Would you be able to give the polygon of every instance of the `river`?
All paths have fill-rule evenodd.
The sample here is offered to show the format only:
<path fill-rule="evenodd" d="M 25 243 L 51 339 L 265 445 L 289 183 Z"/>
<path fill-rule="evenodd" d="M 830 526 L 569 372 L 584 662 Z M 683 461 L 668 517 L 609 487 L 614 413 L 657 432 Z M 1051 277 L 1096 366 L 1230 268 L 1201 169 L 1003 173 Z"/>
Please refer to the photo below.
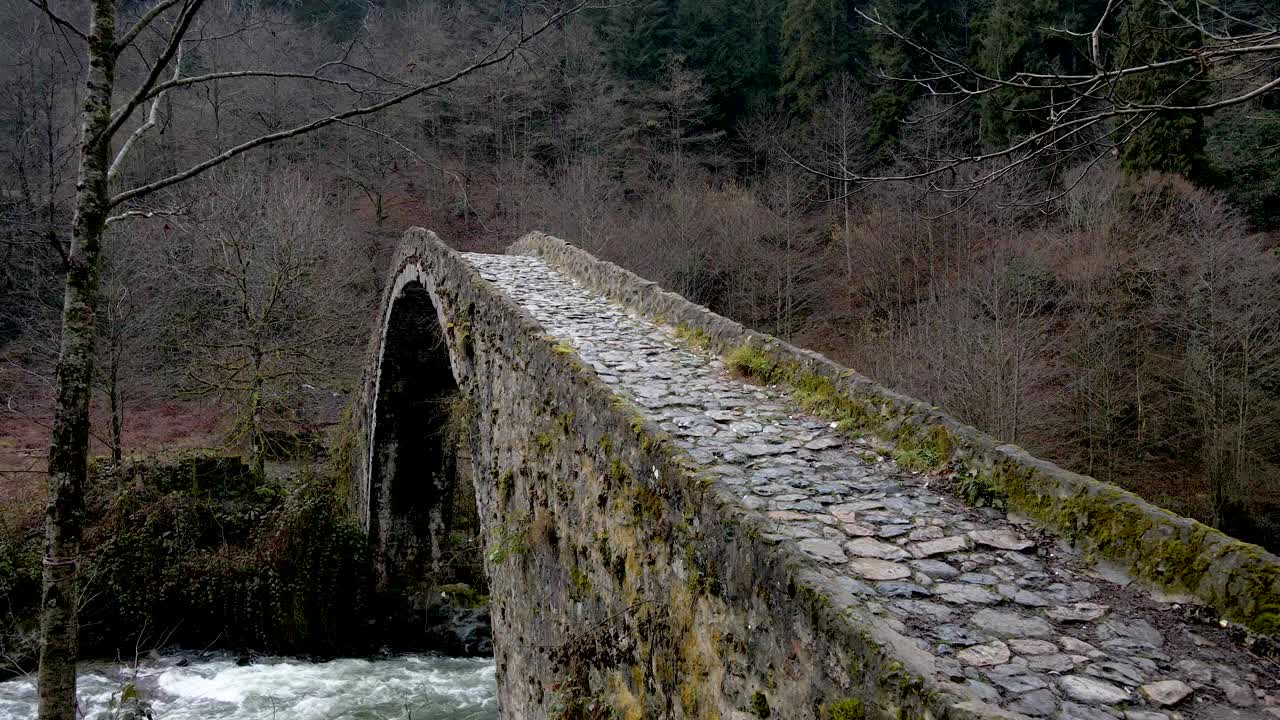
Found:
<path fill-rule="evenodd" d="M 144 661 L 136 671 L 136 687 L 152 704 L 156 720 L 440 720 L 492 720 L 497 717 L 494 661 L 490 658 L 450 658 L 426 655 L 412 655 L 381 659 L 340 659 L 319 663 L 286 658 L 258 658 L 253 665 L 238 666 L 232 656 L 216 655 L 201 657 L 174 655 Z M 106 720 L 109 701 L 134 677 L 135 669 L 119 663 L 83 663 L 80 669 L 79 684 L 83 715 L 88 720 Z M 0 720 L 29 720 L 35 717 L 36 692 L 31 678 L 0 682 Z"/>

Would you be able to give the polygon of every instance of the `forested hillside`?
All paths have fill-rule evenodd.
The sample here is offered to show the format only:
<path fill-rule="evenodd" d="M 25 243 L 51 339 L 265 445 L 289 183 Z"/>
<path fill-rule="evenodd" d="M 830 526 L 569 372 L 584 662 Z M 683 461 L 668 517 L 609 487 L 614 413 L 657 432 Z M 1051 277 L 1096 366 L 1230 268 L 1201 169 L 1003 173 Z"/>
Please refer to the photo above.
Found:
<path fill-rule="evenodd" d="M 355 381 L 389 250 L 405 226 L 425 225 L 462 248 L 496 251 L 530 229 L 544 229 L 752 326 L 831 355 L 886 384 L 930 400 L 994 435 L 1251 540 L 1280 546 L 1280 95 L 1276 51 L 1242 54 L 1238 60 L 1117 76 L 1108 108 L 1143 98 L 1171 109 L 1100 120 L 1084 135 L 1068 128 L 1028 146 L 1050 148 L 1027 163 L 996 157 L 956 166 L 954 159 L 990 154 L 1053 127 L 1072 92 L 987 82 L 1027 72 L 1050 78 L 1091 71 L 1103 55 L 1126 68 L 1173 61 L 1225 35 L 1239 46 L 1276 44 L 1277 2 L 966 0 L 638 0 L 571 15 L 506 60 L 440 89 L 238 157 L 199 177 L 123 205 L 104 242 L 94 429 L 100 451 L 141 448 L 158 412 L 229 443 L 247 443 L 273 429 L 330 420 Z M 111 177 L 121 187 L 145 184 L 250 138 L 335 113 L 352 91 L 369 103 L 480 58 L 536 13 L 511 0 L 436 0 L 247 2 L 211 0 L 165 91 L 148 95 L 126 130 L 152 123 Z M 0 344 L 7 470 L 39 470 L 40 455 L 18 446 L 47 419 L 75 191 L 77 121 L 85 71 L 74 36 L 31 3 L 0 8 L 0 156 Z M 32 498 L 40 474 L 10 471 L 0 496 Z M 136 85 L 151 71 L 143 53 L 121 57 L 119 82 Z M 81 4 L 51 4 L 78 24 Z M 165 33 L 137 39 L 153 55 Z M 239 68 L 271 70 L 239 78 Z"/>

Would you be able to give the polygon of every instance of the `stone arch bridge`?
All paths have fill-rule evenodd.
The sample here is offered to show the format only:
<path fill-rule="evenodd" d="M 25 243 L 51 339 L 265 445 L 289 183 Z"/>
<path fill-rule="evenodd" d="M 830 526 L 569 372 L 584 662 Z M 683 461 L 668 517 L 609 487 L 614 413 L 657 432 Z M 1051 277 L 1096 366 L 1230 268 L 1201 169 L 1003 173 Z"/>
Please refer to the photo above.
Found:
<path fill-rule="evenodd" d="M 1130 493 L 1036 459 L 826 359 L 754 332 L 547 235 L 530 234 L 500 255 L 457 254 L 428 231 L 408 231 L 393 267 L 358 411 L 352 505 L 374 542 L 383 574 L 436 560 L 450 520 L 443 508 L 457 483 L 473 484 L 485 539 L 502 716 L 509 718 L 902 718 L 1065 718 L 1079 720 L 1220 720 L 1280 717 L 1280 682 L 1266 637 L 1280 629 L 1280 561 L 1271 554 L 1148 504 Z"/>

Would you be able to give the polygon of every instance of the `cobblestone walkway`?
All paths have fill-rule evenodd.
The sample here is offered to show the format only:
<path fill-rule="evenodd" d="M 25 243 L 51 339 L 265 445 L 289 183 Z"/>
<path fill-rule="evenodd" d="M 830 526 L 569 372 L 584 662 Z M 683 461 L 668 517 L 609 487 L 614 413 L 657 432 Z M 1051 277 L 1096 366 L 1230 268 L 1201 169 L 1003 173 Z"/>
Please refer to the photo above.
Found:
<path fill-rule="evenodd" d="M 627 313 L 532 257 L 472 254 L 465 256 L 492 282 L 529 311 L 550 334 L 575 349 L 617 393 L 630 399 L 670 434 L 695 462 L 732 488 L 743 504 L 769 518 L 777 542 L 793 542 L 831 577 L 866 599 L 867 607 L 939 659 L 940 679 L 967 684 L 977 696 L 1020 715 L 1071 720 L 1232 720 L 1238 718 L 1280 718 L 1280 682 L 1274 662 L 1252 656 L 1216 626 L 1184 622 L 1181 610 L 1085 569 L 1065 547 L 989 508 L 971 508 L 946 492 L 930 488 L 930 478 L 901 470 L 885 448 L 850 440 L 800 410 L 782 389 L 748 384 L 729 373 L 722 362 L 687 347 L 667 329 Z"/>

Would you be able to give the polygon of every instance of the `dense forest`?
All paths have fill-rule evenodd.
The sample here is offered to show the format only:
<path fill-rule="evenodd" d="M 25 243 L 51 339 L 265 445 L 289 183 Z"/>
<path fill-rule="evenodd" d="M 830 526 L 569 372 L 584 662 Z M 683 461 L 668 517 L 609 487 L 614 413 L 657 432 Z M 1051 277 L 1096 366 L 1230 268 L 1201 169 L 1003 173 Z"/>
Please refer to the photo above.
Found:
<path fill-rule="evenodd" d="M 994 435 L 1276 550 L 1280 540 L 1280 97 L 1276 51 L 1201 66 L 1171 63 L 1219 40 L 1274 45 L 1280 8 L 1275 2 L 964 0 L 637 0 L 574 13 L 494 65 L 378 112 L 355 116 L 238 157 L 186 182 L 159 188 L 108 225 L 101 271 L 93 434 L 99 451 L 126 454 L 158 442 L 197 440 L 255 447 L 275 429 L 329 422 L 353 387 L 389 251 L 405 226 L 421 224 L 468 250 L 498 251 L 525 231 L 544 229 L 754 327 L 828 354 L 885 384 L 930 400 Z M 481 57 L 547 10 L 499 0 L 271 1 L 210 0 L 176 56 L 166 88 L 143 97 L 112 181 L 123 188 L 167 176 L 235 144 L 337 112 L 354 95 L 369 103 Z M 47 423 L 76 187 L 78 119 L 86 69 L 76 36 L 35 4 L 5 3 L 0 24 L 0 157 L 0 390 L 5 397 L 2 498 L 20 524 L 36 517 Z M 1066 79 L 1104 61 L 1123 67 L 1157 64 L 1158 70 L 1117 77 L 1109 115 L 1087 125 L 1059 125 L 1071 86 L 983 82 L 1025 74 Z M 137 56 L 121 56 L 117 77 L 124 88 L 147 78 L 165 33 L 139 35 Z M 53 3 L 71 25 L 82 24 L 80 4 Z M 1022 156 L 999 151 L 1039 137 Z M 120 12 L 134 19 L 145 8 L 126 2 Z M 1136 102 L 1142 122 L 1123 119 Z M 241 67 L 272 70 L 238 78 Z"/>

